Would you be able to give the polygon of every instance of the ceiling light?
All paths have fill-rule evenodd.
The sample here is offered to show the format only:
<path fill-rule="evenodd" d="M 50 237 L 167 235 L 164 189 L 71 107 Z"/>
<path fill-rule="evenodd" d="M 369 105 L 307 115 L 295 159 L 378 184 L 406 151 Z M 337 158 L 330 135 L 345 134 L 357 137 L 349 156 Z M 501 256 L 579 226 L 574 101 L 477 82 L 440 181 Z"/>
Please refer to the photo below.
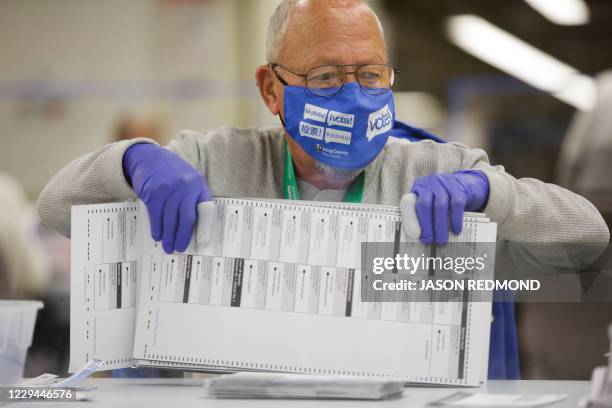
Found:
<path fill-rule="evenodd" d="M 509 74 L 518 78 L 536 88 L 550 93 L 559 99 L 581 110 L 589 110 L 593 105 L 596 93 L 594 80 L 578 71 L 574 68 L 549 55 L 479 17 L 474 15 L 460 15 L 447 18 L 447 33 L 451 41 L 460 48 L 489 64 Z"/>
<path fill-rule="evenodd" d="M 525 0 L 529 5 L 553 23 L 561 25 L 580 25 L 588 23 L 590 16 L 589 8 L 583 0 Z"/>

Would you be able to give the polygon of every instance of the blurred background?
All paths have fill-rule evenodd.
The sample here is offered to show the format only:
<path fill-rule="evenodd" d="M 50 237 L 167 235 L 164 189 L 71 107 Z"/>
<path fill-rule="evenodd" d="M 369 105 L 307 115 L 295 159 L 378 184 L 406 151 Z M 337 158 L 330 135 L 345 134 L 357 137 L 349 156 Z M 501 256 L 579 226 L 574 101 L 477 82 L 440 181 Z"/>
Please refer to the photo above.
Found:
<path fill-rule="evenodd" d="M 46 372 L 65 374 L 68 366 L 70 242 L 41 226 L 31 206 L 50 177 L 69 161 L 114 140 L 139 136 L 152 137 L 165 144 L 183 129 L 204 130 L 223 125 L 258 126 L 278 123 L 260 101 L 254 78 L 255 67 L 265 62 L 264 48 L 267 23 L 279 0 L 0 0 L 0 229 L 0 298 L 14 297 L 44 299 L 45 307 L 38 319 L 34 342 L 29 356 L 26 377 Z M 531 177 L 560 184 L 592 199 L 610 225 L 612 206 L 612 77 L 606 70 L 612 67 L 612 0 L 370 0 L 385 26 L 392 64 L 401 71 L 395 85 L 397 118 L 427 129 L 448 140 L 486 149 L 493 163 L 502 164 L 516 177 Z M 606 324 L 612 321 L 612 304 L 518 304 L 517 308 L 522 372 L 524 379 L 588 379 L 592 368 L 603 363 L 608 346 Z"/>

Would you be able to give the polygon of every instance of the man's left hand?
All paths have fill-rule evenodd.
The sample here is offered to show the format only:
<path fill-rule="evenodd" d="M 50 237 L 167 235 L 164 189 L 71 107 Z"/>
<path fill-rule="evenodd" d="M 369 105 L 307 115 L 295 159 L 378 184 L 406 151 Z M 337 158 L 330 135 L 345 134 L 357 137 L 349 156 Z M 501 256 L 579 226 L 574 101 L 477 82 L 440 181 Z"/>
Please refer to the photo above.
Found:
<path fill-rule="evenodd" d="M 489 195 L 489 181 L 483 172 L 475 170 L 462 170 L 451 174 L 444 174 L 440 173 L 424 176 L 416 180 L 412 187 L 411 192 L 417 196 L 415 208 L 421 231 L 420 241 L 424 244 L 444 244 L 448 242 L 449 236 L 449 219 L 450 221 L 450 230 L 456 235 L 460 235 L 463 224 L 463 216 L 465 211 L 482 211 L 486 205 Z M 401 212 L 405 212 L 404 207 Z"/>

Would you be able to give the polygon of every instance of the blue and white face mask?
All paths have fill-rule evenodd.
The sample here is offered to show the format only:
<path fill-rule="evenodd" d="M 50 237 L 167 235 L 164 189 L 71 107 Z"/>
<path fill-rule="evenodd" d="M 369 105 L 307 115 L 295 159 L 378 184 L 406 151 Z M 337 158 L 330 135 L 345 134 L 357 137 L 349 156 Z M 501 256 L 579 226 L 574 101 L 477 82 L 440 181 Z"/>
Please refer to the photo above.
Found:
<path fill-rule="evenodd" d="M 284 124 L 287 132 L 308 154 L 316 160 L 331 167 L 350 170 L 363 168 L 373 161 L 386 144 L 394 123 L 394 104 L 392 90 L 379 94 L 370 94 L 362 90 L 359 84 L 355 82 L 344 83 L 341 90 L 331 96 L 321 96 L 311 93 L 306 87 L 289 85 L 284 87 Z"/>

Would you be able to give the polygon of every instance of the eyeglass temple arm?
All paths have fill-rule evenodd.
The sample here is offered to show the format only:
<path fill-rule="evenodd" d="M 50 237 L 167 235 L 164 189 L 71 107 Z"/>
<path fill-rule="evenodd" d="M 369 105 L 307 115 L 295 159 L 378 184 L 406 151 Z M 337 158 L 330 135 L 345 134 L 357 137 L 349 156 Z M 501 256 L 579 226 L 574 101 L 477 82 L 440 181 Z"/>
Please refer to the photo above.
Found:
<path fill-rule="evenodd" d="M 283 86 L 287 86 L 289 85 L 287 81 L 285 80 L 277 73 L 275 68 L 280 65 L 274 63 L 270 63 L 272 64 L 269 64 L 271 70 L 279 81 L 280 81 Z"/>

